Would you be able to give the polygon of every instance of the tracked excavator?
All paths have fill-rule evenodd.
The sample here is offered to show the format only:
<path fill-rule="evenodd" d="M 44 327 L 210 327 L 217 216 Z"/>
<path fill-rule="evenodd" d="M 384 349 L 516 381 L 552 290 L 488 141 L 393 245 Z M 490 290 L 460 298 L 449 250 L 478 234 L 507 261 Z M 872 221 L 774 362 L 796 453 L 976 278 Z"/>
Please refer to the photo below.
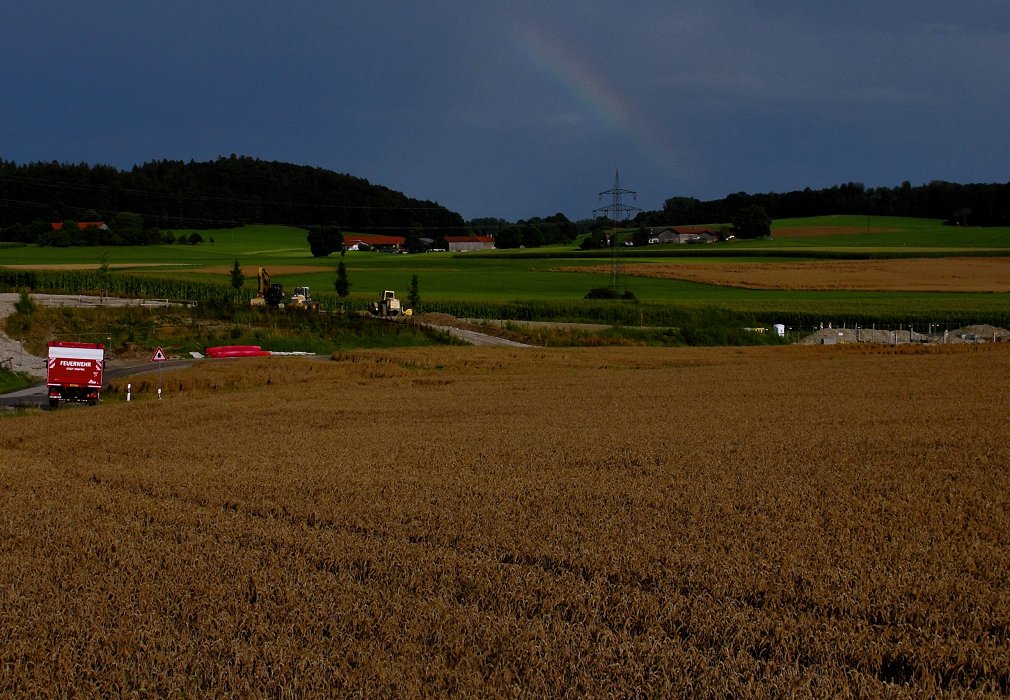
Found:
<path fill-rule="evenodd" d="M 262 306 L 281 307 L 284 297 L 283 285 L 278 284 L 271 284 L 269 275 L 265 269 L 259 266 L 257 276 L 257 295 L 249 302 L 254 306 Z"/>

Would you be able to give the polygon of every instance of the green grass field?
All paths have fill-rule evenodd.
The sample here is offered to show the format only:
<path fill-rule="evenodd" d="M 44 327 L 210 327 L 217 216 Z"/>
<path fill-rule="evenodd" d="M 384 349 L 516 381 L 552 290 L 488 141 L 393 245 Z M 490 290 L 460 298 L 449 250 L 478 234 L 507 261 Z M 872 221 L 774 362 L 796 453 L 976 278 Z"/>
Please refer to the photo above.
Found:
<path fill-rule="evenodd" d="M 35 379 L 24 374 L 16 373 L 0 368 L 0 394 L 16 391 L 30 386 L 35 383 Z"/>
<path fill-rule="evenodd" d="M 560 271 L 559 267 L 608 266 L 611 257 L 573 257 L 574 245 L 522 251 L 493 251 L 488 254 L 450 254 L 393 255 L 374 252 L 349 252 L 342 258 L 348 270 L 352 300 L 359 305 L 376 298 L 383 289 L 392 289 L 405 298 L 413 274 L 418 276 L 423 306 L 432 310 L 442 303 L 478 303 L 535 302 L 576 308 L 590 288 L 610 285 L 609 273 Z M 0 253 L 2 265 L 77 265 L 96 270 L 103 261 L 117 270 L 149 276 L 229 284 L 228 268 L 238 259 L 246 276 L 246 288 L 255 289 L 257 266 L 262 266 L 289 292 L 295 285 L 308 285 L 325 304 L 337 304 L 333 286 L 340 257 L 312 258 L 302 229 L 282 226 L 248 226 L 244 228 L 202 231 L 205 244 L 102 248 L 41 248 L 29 246 L 5 248 Z M 706 253 L 705 262 L 768 262 L 778 258 L 819 257 L 828 252 L 834 257 L 860 257 L 878 250 L 882 254 L 921 255 L 1010 254 L 1010 228 L 944 227 L 940 221 L 888 217 L 836 216 L 775 221 L 771 240 L 726 242 L 705 246 L 650 246 L 647 251 L 635 251 L 634 262 L 667 259 L 664 255 Z M 1006 318 L 1010 313 L 1010 295 L 997 293 L 810 292 L 750 290 L 672 280 L 624 277 L 620 283 L 643 304 L 697 309 L 714 308 L 750 314 L 767 322 L 790 317 L 806 322 L 816 318 L 927 318 L 973 321 Z M 812 228 L 838 230 L 830 235 L 809 235 Z M 633 249 L 618 250 L 630 262 Z"/>
<path fill-rule="evenodd" d="M 856 215 L 831 216 L 782 220 L 774 222 L 772 240 L 753 243 L 760 247 L 804 247 L 852 249 L 910 248 L 918 250 L 938 249 L 955 251 L 965 249 L 1010 249 L 1010 229 L 1003 227 L 986 228 L 945 226 L 941 220 L 894 217 L 871 217 Z M 813 227 L 846 227 L 853 231 L 834 235 L 791 237 L 798 231 Z M 879 229 L 893 229 L 884 232 Z"/>

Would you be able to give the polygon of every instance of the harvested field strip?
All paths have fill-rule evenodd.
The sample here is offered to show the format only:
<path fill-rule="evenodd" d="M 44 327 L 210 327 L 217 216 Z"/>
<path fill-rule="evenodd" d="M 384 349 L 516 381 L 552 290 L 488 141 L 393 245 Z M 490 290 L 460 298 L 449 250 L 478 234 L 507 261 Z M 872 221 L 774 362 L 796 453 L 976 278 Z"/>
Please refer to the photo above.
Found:
<path fill-rule="evenodd" d="M 920 696 L 1010 691 L 1010 544 L 1010 450 L 1004 436 L 1010 401 L 997 378 L 1010 371 L 1010 348 L 975 346 L 949 349 L 810 348 L 522 351 L 463 348 L 342 353 L 331 363 L 296 358 L 206 363 L 178 373 L 165 398 L 25 417 L 0 425 L 0 598 L 7 619 L 0 690 L 4 695 L 153 693 L 159 695 L 599 696 L 609 694 L 766 696 L 786 686 L 795 694 Z M 85 458 L 68 454 L 67 445 L 95 444 Z"/>
<path fill-rule="evenodd" d="M 929 259 L 788 262 L 774 263 L 666 263 L 626 264 L 621 269 L 627 275 L 681 280 L 750 289 L 801 291 L 851 290 L 856 291 L 963 292 L 1010 292 L 1010 258 L 941 258 Z M 561 268 L 567 271 L 585 272 L 589 270 L 602 273 L 611 268 L 598 267 Z"/>

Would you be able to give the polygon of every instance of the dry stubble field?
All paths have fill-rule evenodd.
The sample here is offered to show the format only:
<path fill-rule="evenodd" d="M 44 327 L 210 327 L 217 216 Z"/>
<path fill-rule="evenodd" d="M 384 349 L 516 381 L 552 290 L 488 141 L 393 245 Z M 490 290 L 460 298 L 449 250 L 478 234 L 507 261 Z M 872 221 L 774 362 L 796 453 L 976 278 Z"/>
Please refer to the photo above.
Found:
<path fill-rule="evenodd" d="M 666 695 L 768 697 L 772 694 L 911 697 L 1010 692 L 1010 447 L 1007 442 L 1009 347 L 968 347 L 902 352 L 889 348 L 638 349 L 563 351 L 458 348 L 345 354 L 336 362 L 279 359 L 213 363 L 165 377 L 168 398 L 0 419 L 0 651 L 0 694 L 7 696 L 351 696 L 654 697 Z M 134 389 L 151 390 L 150 376 L 135 380 Z"/>
<path fill-rule="evenodd" d="M 799 291 L 844 290 L 939 292 L 1010 292 L 1010 258 L 955 258 L 874 260 L 779 262 L 771 263 L 679 262 L 634 263 L 622 265 L 622 272 L 626 275 L 680 280 L 750 289 L 769 289 Z M 560 268 L 567 271 L 609 273 L 609 266 Z"/>

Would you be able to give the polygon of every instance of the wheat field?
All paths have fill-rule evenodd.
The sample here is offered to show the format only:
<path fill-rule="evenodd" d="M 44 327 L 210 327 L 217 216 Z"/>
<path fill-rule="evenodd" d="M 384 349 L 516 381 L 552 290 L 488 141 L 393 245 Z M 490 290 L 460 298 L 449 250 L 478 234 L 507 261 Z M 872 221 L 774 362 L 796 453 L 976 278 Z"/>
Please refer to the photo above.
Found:
<path fill-rule="evenodd" d="M 632 276 L 674 279 L 748 289 L 767 289 L 797 291 L 843 290 L 848 291 L 974 292 L 1010 292 L 1010 258 L 952 257 L 878 260 L 821 260 L 760 263 L 752 262 L 658 262 L 626 264 L 622 266 L 622 273 Z M 605 266 L 559 268 L 570 271 L 606 273 L 611 269 Z"/>
<path fill-rule="evenodd" d="M 565 350 L 448 348 L 342 353 L 330 361 L 277 358 L 206 363 L 164 376 L 165 400 L 150 398 L 158 380 L 148 375 L 131 380 L 139 400 L 0 419 L 0 652 L 0 694 L 10 697 L 696 697 L 996 695 L 1010 693 L 1010 448 L 1007 443 L 1009 347 L 993 345 L 919 349 L 822 347 Z"/>

